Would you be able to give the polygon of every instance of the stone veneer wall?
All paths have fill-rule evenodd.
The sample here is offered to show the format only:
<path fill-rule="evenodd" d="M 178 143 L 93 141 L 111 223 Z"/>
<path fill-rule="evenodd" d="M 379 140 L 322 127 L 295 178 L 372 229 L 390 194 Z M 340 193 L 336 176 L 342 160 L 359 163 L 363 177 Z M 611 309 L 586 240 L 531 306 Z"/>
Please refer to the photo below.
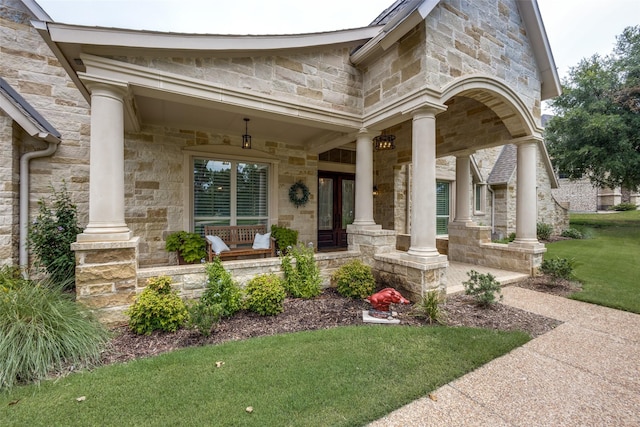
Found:
<path fill-rule="evenodd" d="M 559 188 L 551 190 L 558 201 L 569 204 L 569 209 L 573 212 L 596 212 L 598 205 L 598 189 L 587 179 L 572 181 L 563 177 L 559 181 Z"/>
<path fill-rule="evenodd" d="M 102 244 L 75 244 L 78 267 L 78 274 L 83 280 L 77 291 L 78 300 L 90 307 L 102 322 L 109 325 L 125 324 L 128 319 L 124 312 L 144 289 L 149 278 L 160 276 L 168 276 L 172 278 L 172 287 L 186 300 L 199 298 L 205 290 L 206 284 L 205 268 L 203 264 L 184 266 L 170 266 L 143 268 L 136 268 L 135 262 L 136 252 L 136 243 L 124 242 L 107 248 Z M 223 266 L 243 288 L 249 280 L 257 275 L 271 273 L 282 276 L 279 257 L 249 260 L 225 261 Z M 331 277 L 340 266 L 359 257 L 360 253 L 352 251 L 334 253 L 320 253 L 315 255 L 316 261 L 321 273 L 323 288 L 332 286 Z"/>
<path fill-rule="evenodd" d="M 52 185 L 59 189 L 63 180 L 72 196 L 72 201 L 77 205 L 80 225 L 85 226 L 88 219 L 89 165 L 89 139 L 90 125 L 89 106 L 40 36 L 29 23 L 33 18 L 21 2 L 16 0 L 0 0 L 0 75 L 62 134 L 62 140 L 56 153 L 50 157 L 34 159 L 30 162 L 30 216 L 37 214 L 37 201 L 50 195 Z M 45 143 L 33 141 L 22 132 L 14 129 L 14 150 L 2 153 L 11 159 L 14 177 L 8 181 L 3 179 L 4 191 L 13 191 L 17 204 L 18 190 L 17 180 L 19 156 L 28 151 L 40 150 L 47 147 Z M 17 257 L 19 212 L 16 206 L 5 218 L 5 225 L 12 224 L 14 235 L 10 242 L 12 255 Z M 5 130 L 0 132 L 0 144 L 6 148 L 12 143 L 7 141 L 6 125 L 1 125 Z M 0 262 L 10 262 L 6 257 L 0 255 Z M 8 164 L 4 159 L 3 168 Z"/>
<path fill-rule="evenodd" d="M 127 133 L 125 143 L 125 220 L 135 236 L 140 236 L 140 267 L 174 264 L 173 254 L 167 253 L 164 248 L 167 233 L 184 230 L 184 218 L 192 214 L 184 211 L 185 197 L 191 197 L 183 191 L 190 186 L 184 182 L 184 150 L 193 147 L 240 146 L 239 137 L 199 131 L 149 126 L 144 126 L 140 133 Z M 261 151 L 279 158 L 278 195 L 278 224 L 297 230 L 301 241 L 317 243 L 316 226 L 317 167 L 318 155 L 306 153 L 305 146 L 253 138 L 251 154 L 256 157 Z M 288 192 L 291 185 L 300 180 L 309 187 L 311 194 L 309 202 L 306 206 L 297 208 L 289 201 Z"/>
<path fill-rule="evenodd" d="M 390 48 L 378 59 L 367 65 L 364 78 L 365 112 L 369 112 L 393 101 L 410 91 L 427 83 L 431 87 L 440 88 L 460 77 L 471 74 L 482 74 L 501 79 L 518 93 L 536 118 L 541 116 L 540 81 L 533 52 L 519 14 L 516 0 L 476 0 L 472 1 L 444 0 L 439 3 L 423 23 Z M 401 92 L 396 86 L 403 82 Z"/>
<path fill-rule="evenodd" d="M 18 226 L 18 189 L 19 185 L 18 174 L 19 169 L 17 152 L 19 152 L 19 148 L 17 144 L 17 140 L 14 135 L 14 127 L 12 119 L 6 115 L 0 109 L 0 152 L 4 154 L 0 158 L 0 181 L 2 184 L 0 192 L 0 265 L 8 265 L 17 264 L 18 256 L 17 245 L 14 236 L 17 236 Z"/>
<path fill-rule="evenodd" d="M 217 85 L 235 90 L 257 92 L 281 100 L 286 100 L 301 105 L 311 105 L 327 109 L 357 114 L 361 114 L 363 102 L 361 72 L 352 65 L 349 58 L 350 53 L 358 44 L 337 48 L 327 48 L 322 53 L 315 49 L 309 53 L 294 53 L 288 56 L 276 56 L 224 57 L 220 56 L 208 57 L 179 57 L 175 58 L 119 57 L 115 59 L 141 66 L 212 82 Z"/>

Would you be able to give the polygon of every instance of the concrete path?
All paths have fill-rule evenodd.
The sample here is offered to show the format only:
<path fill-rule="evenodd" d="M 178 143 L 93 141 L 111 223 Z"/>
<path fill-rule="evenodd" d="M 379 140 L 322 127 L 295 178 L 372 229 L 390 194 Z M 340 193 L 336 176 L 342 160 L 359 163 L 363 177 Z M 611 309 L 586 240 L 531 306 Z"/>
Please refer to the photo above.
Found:
<path fill-rule="evenodd" d="M 507 287 L 503 289 L 504 304 L 563 321 L 562 325 L 517 349 L 446 385 L 432 393 L 436 400 L 426 397 L 413 402 L 375 422 L 370 426 L 527 426 L 640 426 L 640 315 L 615 310 L 515 287 Z"/>

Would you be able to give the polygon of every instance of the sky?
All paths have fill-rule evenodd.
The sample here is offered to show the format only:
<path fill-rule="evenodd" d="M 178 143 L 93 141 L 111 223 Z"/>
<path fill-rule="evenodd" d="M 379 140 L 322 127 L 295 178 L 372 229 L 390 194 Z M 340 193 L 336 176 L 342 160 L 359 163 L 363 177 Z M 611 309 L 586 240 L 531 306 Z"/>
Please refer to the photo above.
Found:
<path fill-rule="evenodd" d="M 307 0 L 71 0 L 37 0 L 43 9 L 56 21 L 66 23 L 177 32 L 223 34 L 289 34 L 328 31 L 366 26 L 386 8 L 392 4 L 394 0 L 322 0 L 318 2 Z M 565 78 L 570 67 L 576 66 L 582 59 L 597 53 L 604 56 L 612 52 L 616 38 L 626 26 L 640 25 L 640 0 L 537 0 L 560 77 Z"/>

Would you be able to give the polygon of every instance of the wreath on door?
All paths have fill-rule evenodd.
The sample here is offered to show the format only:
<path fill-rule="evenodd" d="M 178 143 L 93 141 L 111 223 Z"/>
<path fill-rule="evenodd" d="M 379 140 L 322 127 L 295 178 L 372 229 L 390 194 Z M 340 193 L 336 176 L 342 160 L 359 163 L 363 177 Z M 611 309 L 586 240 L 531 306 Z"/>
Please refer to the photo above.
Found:
<path fill-rule="evenodd" d="M 308 188 L 302 181 L 298 181 L 291 186 L 289 190 L 289 198 L 292 203 L 298 208 L 298 207 L 306 205 L 309 199 L 310 193 Z"/>

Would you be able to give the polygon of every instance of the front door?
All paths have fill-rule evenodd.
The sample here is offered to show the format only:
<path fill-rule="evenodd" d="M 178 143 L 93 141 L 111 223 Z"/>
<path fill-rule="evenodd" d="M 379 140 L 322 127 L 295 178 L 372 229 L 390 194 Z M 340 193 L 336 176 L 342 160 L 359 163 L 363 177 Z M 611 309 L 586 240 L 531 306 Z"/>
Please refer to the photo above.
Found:
<path fill-rule="evenodd" d="M 347 248 L 347 236 L 346 229 L 347 225 L 352 223 L 354 219 L 355 201 L 355 176 L 351 174 L 328 172 L 318 172 L 318 249 L 324 250 L 344 248 Z"/>

